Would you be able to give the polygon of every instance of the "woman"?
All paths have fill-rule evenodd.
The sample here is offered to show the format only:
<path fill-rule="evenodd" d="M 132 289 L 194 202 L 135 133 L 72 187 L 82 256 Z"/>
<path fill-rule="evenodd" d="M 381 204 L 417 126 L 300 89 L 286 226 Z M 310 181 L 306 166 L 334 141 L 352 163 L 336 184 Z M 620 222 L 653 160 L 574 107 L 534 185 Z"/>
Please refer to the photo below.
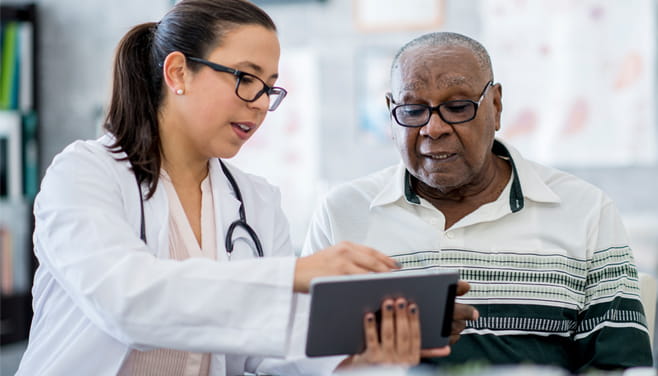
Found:
<path fill-rule="evenodd" d="M 296 292 L 306 292 L 313 276 L 387 271 L 396 268 L 395 262 L 374 250 L 354 244 L 342 243 L 309 257 L 295 259 L 290 245 L 287 222 L 280 208 L 279 192 L 260 178 L 242 172 L 220 159 L 233 157 L 261 124 L 268 110 L 274 111 L 287 92 L 275 86 L 280 49 L 273 22 L 262 10 L 243 0 L 182 0 L 160 22 L 140 24 L 128 32 L 117 48 L 111 101 L 105 123 L 107 134 L 98 140 L 73 143 L 54 159 L 46 174 L 35 204 L 35 252 L 40 262 L 33 289 L 35 311 L 28 347 L 19 368 L 18 375 L 188 375 L 234 375 L 257 368 L 259 359 L 249 355 L 282 356 L 286 353 Z M 417 308 L 411 305 L 396 310 L 397 336 L 412 333 L 406 346 L 390 353 L 390 343 L 371 341 L 365 353 L 347 359 L 343 364 L 364 364 L 382 360 L 383 349 L 389 348 L 387 360 L 416 363 L 419 355 Z M 366 317 L 369 338 L 378 338 L 371 314 Z"/>

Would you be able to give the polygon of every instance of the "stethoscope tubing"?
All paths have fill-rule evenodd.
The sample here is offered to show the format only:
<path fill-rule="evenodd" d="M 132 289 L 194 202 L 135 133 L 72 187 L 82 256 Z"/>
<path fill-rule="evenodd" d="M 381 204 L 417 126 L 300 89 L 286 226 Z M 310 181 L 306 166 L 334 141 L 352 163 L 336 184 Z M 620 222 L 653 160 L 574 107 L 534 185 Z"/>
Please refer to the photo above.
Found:
<path fill-rule="evenodd" d="M 238 185 L 232 174 L 223 162 L 219 159 L 217 159 L 225 176 L 229 182 L 237 200 L 240 202 L 239 211 L 239 219 L 230 224 L 226 234 L 225 243 L 226 251 L 230 257 L 234 249 L 233 244 L 232 237 L 234 230 L 238 227 L 243 228 L 251 238 L 254 243 L 258 257 L 264 257 L 262 245 L 258 236 L 254 229 L 247 223 L 243 199 Z M 141 185 L 138 180 L 137 182 L 140 198 L 140 213 L 141 217 L 140 230 L 140 239 L 146 243 L 147 243 L 145 228 L 144 202 Z"/>

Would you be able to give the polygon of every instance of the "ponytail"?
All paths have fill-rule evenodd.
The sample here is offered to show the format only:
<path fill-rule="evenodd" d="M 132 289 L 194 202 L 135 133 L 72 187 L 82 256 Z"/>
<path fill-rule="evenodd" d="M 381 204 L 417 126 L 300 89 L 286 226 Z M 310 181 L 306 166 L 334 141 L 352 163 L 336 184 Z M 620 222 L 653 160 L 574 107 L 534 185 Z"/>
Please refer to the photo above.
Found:
<path fill-rule="evenodd" d="M 129 160 L 138 182 L 148 184 L 147 200 L 152 197 L 158 184 L 160 173 L 162 149 L 160 141 L 158 115 L 165 91 L 163 89 L 163 74 L 161 65 L 170 52 L 178 51 L 187 56 L 205 57 L 210 50 L 221 45 L 224 35 L 240 25 L 260 25 L 270 30 L 276 31 L 276 27 L 270 17 L 260 8 L 248 1 L 242 0 L 181 0 L 157 23 L 143 23 L 132 28 L 121 40 L 116 51 L 111 99 L 103 127 L 114 136 L 115 142 L 108 148 L 115 153 L 125 152 L 126 156 L 123 160 Z M 192 71 L 200 68 L 193 65 L 189 67 Z"/>
<path fill-rule="evenodd" d="M 121 40 L 116 51 L 111 102 L 104 123 L 105 129 L 114 135 L 116 141 L 110 147 L 114 152 L 126 152 L 126 159 L 131 162 L 133 171 L 139 183 L 146 181 L 149 184 L 147 198 L 152 197 L 158 182 L 161 159 L 157 112 L 161 96 L 162 75 L 152 57 L 152 42 L 157 23 L 150 22 L 134 26 Z"/>

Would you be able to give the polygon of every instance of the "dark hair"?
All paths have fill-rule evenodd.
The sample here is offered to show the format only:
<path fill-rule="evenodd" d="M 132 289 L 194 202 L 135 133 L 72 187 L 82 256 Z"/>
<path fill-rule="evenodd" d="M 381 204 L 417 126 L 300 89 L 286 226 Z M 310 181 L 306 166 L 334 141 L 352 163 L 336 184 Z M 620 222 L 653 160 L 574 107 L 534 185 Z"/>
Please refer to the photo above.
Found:
<path fill-rule="evenodd" d="M 260 25 L 270 30 L 277 31 L 273 21 L 264 11 L 246 0 L 181 0 L 158 23 L 150 22 L 135 26 L 123 37 L 117 48 L 113 76 L 113 85 L 110 104 L 104 122 L 104 128 L 115 137 L 115 142 L 108 147 L 114 152 L 125 152 L 135 175 L 140 184 L 144 182 L 148 184 L 147 198 L 151 198 L 157 187 L 161 164 L 161 146 L 158 125 L 159 108 L 164 94 L 162 64 L 169 53 L 179 51 L 188 56 L 205 57 L 214 48 L 221 45 L 222 40 L 226 33 L 242 25 Z"/>
<path fill-rule="evenodd" d="M 406 51 L 416 47 L 420 47 L 424 49 L 442 46 L 459 46 L 464 47 L 472 51 L 477 60 L 480 67 L 490 78 L 493 82 L 493 70 L 491 60 L 489 54 L 482 44 L 471 38 L 461 34 L 450 32 L 432 32 L 420 36 L 407 43 L 399 49 L 394 58 L 391 67 L 391 77 L 399 66 L 399 59 Z"/>

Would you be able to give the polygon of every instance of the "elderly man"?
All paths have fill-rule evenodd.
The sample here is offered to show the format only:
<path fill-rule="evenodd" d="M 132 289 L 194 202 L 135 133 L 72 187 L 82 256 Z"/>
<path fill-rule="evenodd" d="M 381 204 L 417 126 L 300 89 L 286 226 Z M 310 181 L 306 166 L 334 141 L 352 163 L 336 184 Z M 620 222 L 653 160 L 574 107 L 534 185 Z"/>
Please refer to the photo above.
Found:
<path fill-rule="evenodd" d="M 591 368 L 610 369 L 652 365 L 651 347 L 639 293 L 637 271 L 620 216 L 611 200 L 597 188 L 573 176 L 523 159 L 517 150 L 494 136 L 501 126 L 502 86 L 494 82 L 489 53 L 476 41 L 455 33 L 432 33 L 420 37 L 403 46 L 394 59 L 391 72 L 391 92 L 385 97 L 391 116 L 391 133 L 402 158 L 402 163 L 333 189 L 314 216 L 303 253 L 311 253 L 343 240 L 365 244 L 393 256 L 407 269 L 454 268 L 471 284 L 471 291 L 459 301 L 476 307 L 481 317 L 470 321 L 449 357 L 431 360 L 442 365 L 474 361 L 502 364 L 528 363 L 556 365 L 577 373 Z"/>

